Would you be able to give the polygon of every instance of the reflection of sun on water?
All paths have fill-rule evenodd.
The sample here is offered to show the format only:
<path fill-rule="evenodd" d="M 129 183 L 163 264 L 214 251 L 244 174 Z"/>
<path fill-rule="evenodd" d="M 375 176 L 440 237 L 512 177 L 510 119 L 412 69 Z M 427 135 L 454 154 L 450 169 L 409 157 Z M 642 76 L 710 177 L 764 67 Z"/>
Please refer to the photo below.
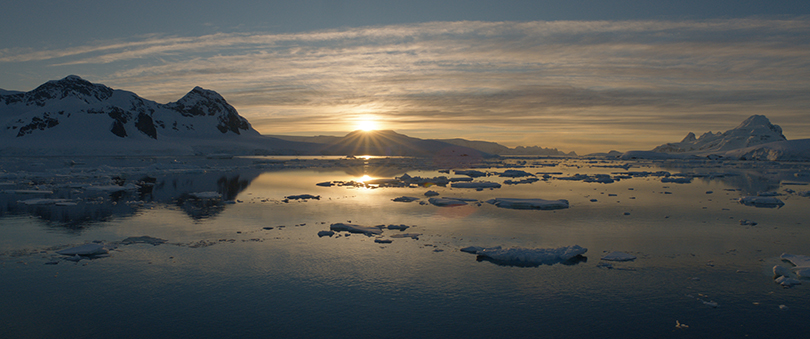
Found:
<path fill-rule="evenodd" d="M 363 175 L 359 180 L 361 182 L 363 182 L 374 179 L 368 175 Z"/>

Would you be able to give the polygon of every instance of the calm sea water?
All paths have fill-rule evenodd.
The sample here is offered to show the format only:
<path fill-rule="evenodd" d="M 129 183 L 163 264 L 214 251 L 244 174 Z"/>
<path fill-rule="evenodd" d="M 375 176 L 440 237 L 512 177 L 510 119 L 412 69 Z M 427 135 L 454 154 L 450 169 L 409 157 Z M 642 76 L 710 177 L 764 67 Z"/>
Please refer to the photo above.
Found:
<path fill-rule="evenodd" d="M 774 265 L 792 266 L 778 258 L 783 253 L 810 255 L 810 199 L 800 194 L 810 189 L 810 165 L 801 163 L 689 162 L 617 162 L 580 159 L 522 158 L 492 161 L 477 169 L 493 174 L 475 181 L 520 180 L 493 175 L 511 168 L 534 173 L 555 173 L 547 180 L 478 191 L 447 186 L 380 188 L 346 186 L 320 187 L 316 183 L 371 178 L 461 176 L 441 172 L 425 159 L 346 159 L 312 157 L 308 158 L 172 159 L 3 159 L 0 176 L 0 328 L 2 338 L 285 337 L 334 337 L 405 338 L 428 337 L 532 337 L 667 338 L 802 337 L 810 331 L 810 279 L 790 289 L 774 284 L 771 269 Z M 522 267 L 496 264 L 458 250 L 471 245 L 554 249 L 577 244 L 589 250 L 575 263 Z M 567 199 L 571 208 L 557 210 L 516 210 L 499 208 L 484 201 L 494 198 Z M 363 225 L 409 225 L 407 231 L 385 230 L 380 237 L 393 242 L 382 244 L 363 234 L 317 236 L 339 222 Z M 659 175 L 629 176 L 610 184 L 556 179 L 577 174 L 621 176 L 644 171 L 695 175 L 690 184 L 664 183 Z M 54 251 L 95 241 L 115 247 L 108 257 L 70 262 Z M 737 198 L 772 191 L 785 203 L 780 209 L 740 205 Z M 425 203 L 428 189 L 447 197 L 475 199 L 479 202 L 459 207 L 438 207 Z M 634 261 L 608 263 L 599 258 L 615 250 L 638 256 Z M 121 244 L 122 239 L 144 235 L 167 240 L 162 244 Z M 74 203 L 67 206 L 24 204 L 34 198 L 59 198 Z M 140 186 L 121 193 L 89 188 L 111 184 Z M 286 195 L 318 194 L 319 200 L 285 200 Z M 222 199 L 195 199 L 192 193 L 219 192 Z M 391 201 L 401 195 L 422 198 L 410 203 Z M 419 233 L 418 239 L 390 237 L 400 233 Z M 741 220 L 754 221 L 757 225 L 741 225 Z M 53 193 L 31 193 L 39 188 Z"/>

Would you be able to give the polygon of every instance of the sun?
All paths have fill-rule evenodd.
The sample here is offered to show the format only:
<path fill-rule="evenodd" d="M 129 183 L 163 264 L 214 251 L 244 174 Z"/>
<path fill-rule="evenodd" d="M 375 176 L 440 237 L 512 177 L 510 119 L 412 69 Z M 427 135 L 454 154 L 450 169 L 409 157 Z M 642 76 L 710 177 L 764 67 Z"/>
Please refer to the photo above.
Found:
<path fill-rule="evenodd" d="M 368 132 L 368 131 L 372 131 L 377 129 L 377 127 L 378 127 L 376 122 L 372 120 L 362 120 L 357 122 L 357 129 Z"/>

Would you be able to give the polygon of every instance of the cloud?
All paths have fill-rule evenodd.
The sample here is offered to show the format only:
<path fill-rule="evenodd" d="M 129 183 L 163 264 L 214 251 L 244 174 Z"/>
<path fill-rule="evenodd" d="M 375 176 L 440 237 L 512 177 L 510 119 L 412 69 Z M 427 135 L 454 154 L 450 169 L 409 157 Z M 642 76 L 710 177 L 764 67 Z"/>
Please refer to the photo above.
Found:
<path fill-rule="evenodd" d="M 800 17 L 777 20 L 755 19 L 679 21 L 434 22 L 418 24 L 379 26 L 285 34 L 217 34 L 194 37 L 169 37 L 151 36 L 129 41 L 102 43 L 62 50 L 0 51 L 0 63 L 69 70 L 90 68 L 97 82 L 129 90 L 156 101 L 174 101 L 196 85 L 219 91 L 263 133 L 339 133 L 351 128 L 342 117 L 371 113 L 387 128 L 415 131 L 447 131 L 449 137 L 502 138 L 507 131 L 524 134 L 513 140 L 562 149 L 604 144 L 605 140 L 635 137 L 618 146 L 649 148 L 698 128 L 730 129 L 751 114 L 767 114 L 773 122 L 782 124 L 788 138 L 810 137 L 801 127 L 810 124 L 805 112 L 810 100 L 810 19 Z"/>

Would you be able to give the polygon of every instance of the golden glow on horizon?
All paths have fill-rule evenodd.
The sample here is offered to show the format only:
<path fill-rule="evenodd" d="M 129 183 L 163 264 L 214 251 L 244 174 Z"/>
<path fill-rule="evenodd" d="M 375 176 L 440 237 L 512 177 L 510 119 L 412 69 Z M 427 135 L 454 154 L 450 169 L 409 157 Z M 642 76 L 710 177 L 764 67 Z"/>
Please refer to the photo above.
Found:
<path fill-rule="evenodd" d="M 363 182 L 374 179 L 368 175 L 363 175 L 359 180 L 361 182 Z"/>

